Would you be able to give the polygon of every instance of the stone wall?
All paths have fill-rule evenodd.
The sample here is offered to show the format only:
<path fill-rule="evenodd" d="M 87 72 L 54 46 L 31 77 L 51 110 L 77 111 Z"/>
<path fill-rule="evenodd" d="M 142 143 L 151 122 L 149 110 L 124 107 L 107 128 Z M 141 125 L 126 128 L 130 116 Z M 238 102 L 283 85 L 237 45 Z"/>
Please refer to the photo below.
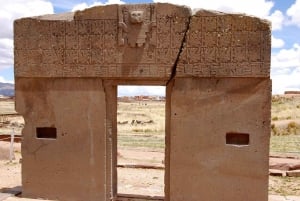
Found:
<path fill-rule="evenodd" d="M 204 78 L 200 79 L 182 78 L 176 78 L 171 93 L 170 134 L 170 200 L 180 201 L 185 200 L 193 201 L 204 200 L 240 200 L 263 200 L 268 201 L 268 167 L 270 120 L 270 80 L 243 78 Z M 249 137 L 249 141 L 237 140 L 231 140 L 227 134 L 237 135 L 242 134 Z"/>
<path fill-rule="evenodd" d="M 48 16 L 23 19 L 15 21 L 15 69 L 17 77 L 89 77 L 138 79 L 145 78 L 153 78 L 162 80 L 166 80 L 169 78 L 176 59 L 179 53 L 184 36 L 187 29 L 190 12 L 189 9 L 177 6 L 171 6 L 167 4 L 151 4 L 147 5 L 140 5 L 122 6 L 112 5 L 92 8 L 87 10 L 74 13 L 74 15 L 67 15 L 58 20 L 56 16 Z M 143 12 L 142 23 L 130 23 L 129 13 L 136 10 Z"/>
<path fill-rule="evenodd" d="M 16 81 L 16 110 L 25 118 L 25 126 L 22 133 L 23 137 L 22 146 L 22 196 L 29 197 L 39 197 L 62 200 L 105 200 L 105 188 L 104 184 L 106 180 L 105 172 L 105 133 L 106 105 L 104 89 L 101 79 L 93 78 L 75 78 L 53 79 L 45 78 L 41 79 L 29 78 L 18 78 Z M 56 138 L 51 138 L 37 137 L 37 128 L 56 128 Z"/>
<path fill-rule="evenodd" d="M 270 26 L 268 22 L 257 18 L 239 14 L 229 14 L 204 10 L 200 10 L 193 14 L 189 8 L 168 4 L 154 4 L 98 6 L 78 12 L 18 19 L 14 24 L 15 57 L 16 109 L 25 118 L 25 127 L 23 131 L 22 153 L 23 161 L 22 169 L 23 195 L 29 197 L 39 197 L 62 200 L 110 200 L 117 197 L 116 186 L 116 138 L 117 132 L 116 125 L 117 86 L 121 84 L 156 85 L 164 85 L 167 89 L 166 120 L 165 201 L 189 201 L 210 200 L 237 201 L 254 200 L 267 201 L 271 90 L 270 71 Z"/>

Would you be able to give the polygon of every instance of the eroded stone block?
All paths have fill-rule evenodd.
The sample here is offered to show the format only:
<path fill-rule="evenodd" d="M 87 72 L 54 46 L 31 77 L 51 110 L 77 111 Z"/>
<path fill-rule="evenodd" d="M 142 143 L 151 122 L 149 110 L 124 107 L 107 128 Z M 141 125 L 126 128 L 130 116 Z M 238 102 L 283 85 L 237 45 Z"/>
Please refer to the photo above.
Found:
<path fill-rule="evenodd" d="M 165 197 L 165 201 L 197 201 L 201 200 L 244 201 L 267 201 L 271 90 L 270 71 L 270 26 L 268 22 L 254 17 L 201 10 L 193 14 L 189 8 L 170 4 L 155 3 L 157 4 L 139 4 L 98 6 L 77 12 L 33 17 L 16 20 L 14 26 L 16 101 L 16 110 L 24 117 L 26 124 L 23 132 L 22 153 L 22 164 L 23 196 L 49 198 L 57 200 L 118 200 L 115 165 L 116 161 L 116 131 L 117 85 L 121 83 L 132 84 L 151 84 L 167 86 L 166 109 Z"/>

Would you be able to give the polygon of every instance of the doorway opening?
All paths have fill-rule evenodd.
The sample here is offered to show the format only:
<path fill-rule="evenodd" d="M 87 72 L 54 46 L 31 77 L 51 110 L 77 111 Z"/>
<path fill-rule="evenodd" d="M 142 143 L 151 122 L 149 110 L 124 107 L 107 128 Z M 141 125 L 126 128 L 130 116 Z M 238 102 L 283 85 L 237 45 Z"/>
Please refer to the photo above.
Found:
<path fill-rule="evenodd" d="M 157 200 L 165 198 L 165 169 L 166 145 L 165 141 L 166 135 L 165 129 L 166 109 L 166 86 L 132 86 L 118 85 L 117 112 L 117 185 L 117 193 L 118 197 L 147 198 L 152 198 Z"/>

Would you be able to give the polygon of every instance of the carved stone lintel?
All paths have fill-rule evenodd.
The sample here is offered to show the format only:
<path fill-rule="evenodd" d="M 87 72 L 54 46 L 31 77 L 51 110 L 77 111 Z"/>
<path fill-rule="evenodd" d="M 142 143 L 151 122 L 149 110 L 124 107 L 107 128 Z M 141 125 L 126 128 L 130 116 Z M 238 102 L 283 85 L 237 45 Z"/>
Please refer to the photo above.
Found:
<path fill-rule="evenodd" d="M 153 27 L 156 27 L 156 20 L 155 7 L 151 5 L 142 5 L 142 6 L 131 8 L 133 7 L 124 7 L 120 6 L 118 14 L 119 14 L 119 21 L 118 42 L 120 46 L 128 45 L 133 48 L 136 47 L 148 46 L 150 42 L 150 44 L 155 46 L 156 41 L 155 35 Z"/>

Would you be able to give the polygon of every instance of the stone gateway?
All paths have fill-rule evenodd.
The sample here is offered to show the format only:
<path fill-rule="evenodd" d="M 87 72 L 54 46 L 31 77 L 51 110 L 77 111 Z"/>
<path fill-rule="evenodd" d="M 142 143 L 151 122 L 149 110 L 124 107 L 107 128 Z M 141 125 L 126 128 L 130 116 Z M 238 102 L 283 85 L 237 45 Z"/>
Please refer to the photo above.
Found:
<path fill-rule="evenodd" d="M 116 145 L 117 125 L 117 85 L 159 85 L 166 86 L 166 109 L 165 194 L 164 198 L 155 200 L 176 201 L 268 201 L 268 169 L 271 93 L 270 66 L 271 31 L 269 22 L 257 18 L 239 14 L 231 14 L 201 10 L 194 13 L 187 7 L 159 3 L 154 4 L 111 5 L 94 7 L 73 13 L 49 15 L 19 19 L 14 22 L 16 109 L 25 119 L 22 146 L 22 188 L 24 197 L 53 199 L 67 201 L 96 201 L 127 200 L 117 195 L 117 177 L 116 173 L 117 149 Z"/>

